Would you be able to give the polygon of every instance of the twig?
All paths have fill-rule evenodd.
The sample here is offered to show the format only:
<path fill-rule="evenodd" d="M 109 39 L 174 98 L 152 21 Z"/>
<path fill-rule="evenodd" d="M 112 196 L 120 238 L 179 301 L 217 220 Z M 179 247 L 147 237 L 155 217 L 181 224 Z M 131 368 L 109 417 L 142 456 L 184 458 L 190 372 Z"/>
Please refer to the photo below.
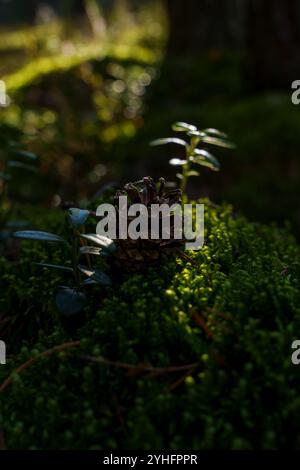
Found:
<path fill-rule="evenodd" d="M 195 312 L 193 312 L 192 315 L 192 317 L 198 326 L 200 326 L 205 332 L 208 337 L 208 338 L 213 339 L 214 337 L 214 336 L 208 327 L 206 322 L 202 315 Z"/>
<path fill-rule="evenodd" d="M 191 375 L 195 372 L 196 368 L 197 367 L 194 367 L 190 369 L 182 376 L 175 382 L 168 387 L 167 388 L 168 391 L 173 391 L 177 388 L 183 383 L 186 378 L 187 377 Z"/>
<path fill-rule="evenodd" d="M 151 376 L 156 375 L 154 376 L 190 370 L 199 366 L 199 363 L 195 363 L 184 365 L 178 366 L 160 367 L 156 368 L 151 366 L 141 365 L 135 365 L 127 363 L 116 361 L 112 361 L 102 357 L 84 356 L 80 355 L 79 357 L 85 360 L 101 364 L 103 364 L 122 369 L 127 370 L 131 372 L 139 371 L 145 373 L 149 373 Z"/>
<path fill-rule="evenodd" d="M 15 373 L 19 374 L 21 373 L 39 360 L 40 358 L 47 357 L 56 352 L 60 352 L 74 347 L 79 347 L 80 345 L 80 341 L 78 340 L 79 341 L 75 341 L 64 343 L 60 345 L 54 347 L 42 353 L 35 357 L 30 358 L 30 359 L 17 368 L 14 372 L 15 375 Z M 13 374 L 12 374 L 1 384 L 0 389 L 0 393 L 2 392 L 12 383 L 13 379 Z"/>
<path fill-rule="evenodd" d="M 232 315 L 228 314 L 226 314 L 217 310 L 214 308 L 212 308 L 208 307 L 207 310 L 212 313 L 226 320 L 232 320 Z"/>
<path fill-rule="evenodd" d="M 181 258 L 184 259 L 192 264 L 198 268 L 200 267 L 200 266 L 199 262 L 196 261 L 185 253 L 178 248 L 177 247 L 176 251 Z"/>

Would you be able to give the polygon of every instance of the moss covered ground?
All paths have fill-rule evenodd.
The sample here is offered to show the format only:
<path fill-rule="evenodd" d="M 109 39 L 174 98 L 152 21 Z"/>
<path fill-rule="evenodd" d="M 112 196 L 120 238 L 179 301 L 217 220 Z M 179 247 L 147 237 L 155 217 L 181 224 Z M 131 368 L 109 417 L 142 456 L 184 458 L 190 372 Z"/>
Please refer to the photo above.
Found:
<path fill-rule="evenodd" d="M 298 337 L 300 328 L 300 279 L 299 248 L 287 229 L 250 223 L 227 206 L 215 206 L 206 199 L 206 243 L 202 250 L 167 259 L 156 268 L 150 268 L 141 274 L 123 274 L 113 278 L 113 286 L 105 291 L 94 287 L 89 304 L 83 313 L 64 321 L 57 315 L 53 302 L 53 294 L 60 279 L 39 271 L 31 262 L 43 259 L 62 260 L 64 253 L 51 245 L 22 243 L 22 264 L 1 260 L 2 282 L 1 312 L 9 338 L 7 367 L 1 367 L 1 427 L 3 431 L 3 445 L 9 449 L 137 449 L 169 448 L 174 449 L 244 449 L 300 447 L 299 421 L 300 403 L 299 396 L 300 372 L 291 362 L 291 342 Z M 51 213 L 34 217 L 39 228 L 64 234 L 64 215 Z"/>

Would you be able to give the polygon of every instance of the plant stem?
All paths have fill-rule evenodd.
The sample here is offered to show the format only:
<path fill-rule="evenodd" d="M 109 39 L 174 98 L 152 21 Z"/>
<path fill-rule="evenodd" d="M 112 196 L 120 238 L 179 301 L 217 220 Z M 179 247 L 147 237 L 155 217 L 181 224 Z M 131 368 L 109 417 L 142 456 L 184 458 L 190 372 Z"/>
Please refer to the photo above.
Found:
<path fill-rule="evenodd" d="M 78 239 L 77 232 L 74 228 L 73 232 L 72 243 L 72 263 L 74 275 L 75 283 L 77 289 L 79 289 L 80 285 L 80 280 L 78 268 Z"/>
<path fill-rule="evenodd" d="M 182 203 L 184 204 L 186 201 L 187 197 L 185 192 L 188 178 L 188 173 L 190 169 L 190 164 L 188 160 L 187 162 L 182 168 L 182 177 L 180 183 L 180 188 L 182 195 Z"/>
<path fill-rule="evenodd" d="M 180 189 L 182 193 L 182 204 L 183 204 L 187 201 L 186 188 L 188 180 L 191 163 L 191 158 L 198 143 L 198 139 L 196 139 L 192 138 L 190 143 L 191 144 L 187 146 L 186 151 L 186 163 L 183 165 L 182 170 L 182 176 L 180 184 Z"/>

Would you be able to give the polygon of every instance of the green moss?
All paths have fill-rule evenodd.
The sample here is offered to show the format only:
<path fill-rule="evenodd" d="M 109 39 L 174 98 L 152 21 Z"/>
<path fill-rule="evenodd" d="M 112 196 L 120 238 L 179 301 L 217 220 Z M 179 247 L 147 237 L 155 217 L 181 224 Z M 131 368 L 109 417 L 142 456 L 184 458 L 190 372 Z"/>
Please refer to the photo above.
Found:
<path fill-rule="evenodd" d="M 106 295 L 95 292 L 84 325 L 70 333 L 55 316 L 45 300 L 51 294 L 41 286 L 45 280 L 37 277 L 32 281 L 25 277 L 20 281 L 14 269 L 1 263 L 2 268 L 16 278 L 10 287 L 16 296 L 31 283 L 35 293 L 28 299 L 38 318 L 46 315 L 53 316 L 51 326 L 35 333 L 34 353 L 28 337 L 15 346 L 16 356 L 0 369 L 2 380 L 11 371 L 39 352 L 73 339 L 81 339 L 81 346 L 39 360 L 14 378 L 13 382 L 1 393 L 2 423 L 6 445 L 11 449 L 55 449 L 135 448 L 208 449 L 213 447 L 239 449 L 290 447 L 299 448 L 300 444 L 298 415 L 300 408 L 298 395 L 300 376 L 298 369 L 290 362 L 291 342 L 299 336 L 300 318 L 299 248 L 286 231 L 251 223 L 234 215 L 228 206 L 216 207 L 206 200 L 206 245 L 200 252 L 189 252 L 190 260 L 180 258 L 167 260 L 157 269 L 148 269 L 145 274 L 129 275 L 120 282 L 116 280 L 113 290 Z M 142 369 L 146 365 L 161 368 L 194 364 L 189 370 L 169 373 L 150 374 Z M 90 359 L 101 357 L 138 367 L 134 370 L 94 361 Z M 28 248 L 23 264 L 33 255 Z M 22 317 L 24 309 L 17 312 Z"/>

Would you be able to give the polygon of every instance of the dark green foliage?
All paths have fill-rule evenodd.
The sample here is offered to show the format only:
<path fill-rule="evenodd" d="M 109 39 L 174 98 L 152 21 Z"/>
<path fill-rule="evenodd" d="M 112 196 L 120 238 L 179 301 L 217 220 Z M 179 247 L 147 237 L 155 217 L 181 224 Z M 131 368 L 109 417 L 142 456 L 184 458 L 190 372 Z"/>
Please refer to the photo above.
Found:
<path fill-rule="evenodd" d="M 92 267 L 91 262 L 91 255 L 102 255 L 101 251 L 96 250 L 92 247 L 86 247 L 85 242 L 81 248 L 79 245 L 81 239 L 92 241 L 101 247 L 106 256 L 108 250 L 113 250 L 114 242 L 106 237 L 102 237 L 94 234 L 88 234 L 82 233 L 91 211 L 77 208 L 70 208 L 68 217 L 70 237 L 70 242 L 58 235 L 44 231 L 32 230 L 18 231 L 13 233 L 14 238 L 21 239 L 33 242 L 61 243 L 65 244 L 65 251 L 69 253 L 72 267 L 58 264 L 39 262 L 33 263 L 37 266 L 67 272 L 73 274 L 73 284 L 59 287 L 59 291 L 56 295 L 56 306 L 58 310 L 62 315 L 69 316 L 79 313 L 84 307 L 86 303 L 86 295 L 81 289 L 87 285 L 93 285 L 97 284 L 107 286 L 111 284 L 110 278 L 103 272 Z M 80 261 L 85 255 L 88 266 L 81 265 Z M 86 279 L 82 280 L 80 274 L 85 274 Z"/>
<path fill-rule="evenodd" d="M 54 283 L 52 275 L 35 278 L 30 289 L 36 289 L 36 294 L 29 293 L 29 275 L 20 277 L 9 267 L 2 266 L 10 277 L 9 292 L 3 292 L 2 304 L 10 295 L 19 303 L 23 294 L 25 303 L 31 303 L 31 311 L 26 315 L 35 316 L 37 324 L 46 315 L 52 317 L 50 326 L 35 332 L 36 342 L 34 347 L 22 336 L 7 350 L 17 353 L 0 372 L 3 381 L 10 371 L 39 353 L 68 341 L 80 339 L 81 346 L 53 353 L 47 358 L 39 359 L 21 374 L 13 376 L 13 382 L 1 393 L 2 423 L 6 447 L 17 449 L 39 448 L 46 449 L 136 448 L 209 449 L 213 447 L 231 449 L 300 447 L 299 424 L 300 401 L 298 395 L 300 384 L 300 370 L 291 364 L 291 342 L 300 336 L 300 312 L 299 249 L 289 234 L 272 226 L 268 227 L 249 223 L 244 219 L 231 213 L 230 207 L 216 207 L 206 200 L 206 244 L 200 252 L 188 252 L 188 258 L 179 258 L 164 262 L 158 269 L 149 269 L 146 273 L 126 276 L 101 302 L 96 293 L 87 313 L 85 324 L 71 333 L 63 327 L 49 306 L 42 306 L 50 294 L 44 292 L 44 282 Z M 31 247 L 25 242 L 21 269 L 29 271 L 29 259 L 44 257 L 51 244 Z M 192 364 L 189 370 L 170 373 L 146 372 L 145 367 L 161 368 Z M 55 263 L 60 247 L 51 245 L 52 259 Z M 64 233 L 53 226 L 53 233 Z M 107 365 L 103 358 L 115 362 Z M 33 321 L 31 329 L 38 328 Z M 24 312 L 24 304 L 19 312 Z"/>

